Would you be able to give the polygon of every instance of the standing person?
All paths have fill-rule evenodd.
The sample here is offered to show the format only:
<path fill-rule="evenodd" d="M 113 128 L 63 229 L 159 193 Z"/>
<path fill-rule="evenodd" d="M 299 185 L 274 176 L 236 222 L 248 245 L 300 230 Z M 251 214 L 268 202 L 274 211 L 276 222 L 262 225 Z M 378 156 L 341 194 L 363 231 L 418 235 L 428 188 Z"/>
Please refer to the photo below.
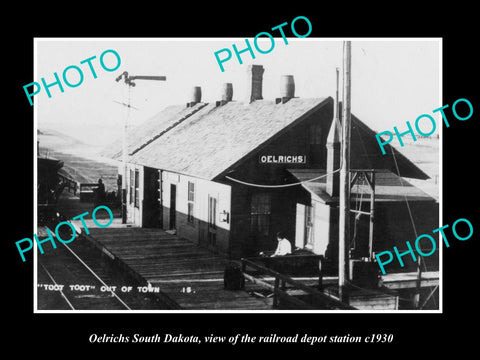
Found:
<path fill-rule="evenodd" d="M 292 250 L 290 241 L 287 239 L 284 232 L 281 231 L 277 233 L 277 239 L 278 243 L 276 251 L 270 256 L 272 257 L 279 256 L 283 256 L 289 254 L 291 254 Z"/>
<path fill-rule="evenodd" d="M 98 181 L 98 186 L 96 190 L 96 196 L 95 203 L 96 205 L 100 205 L 104 202 L 105 198 L 105 187 L 101 178 Z"/>

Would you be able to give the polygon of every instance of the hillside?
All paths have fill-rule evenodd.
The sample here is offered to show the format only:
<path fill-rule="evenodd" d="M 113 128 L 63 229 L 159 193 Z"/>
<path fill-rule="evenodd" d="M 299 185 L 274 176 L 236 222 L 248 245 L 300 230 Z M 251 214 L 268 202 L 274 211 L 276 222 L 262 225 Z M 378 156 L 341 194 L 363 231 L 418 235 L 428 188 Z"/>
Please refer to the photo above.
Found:
<path fill-rule="evenodd" d="M 99 149 L 90 145 L 84 143 L 79 140 L 53 129 L 39 129 L 37 132 L 37 139 L 39 142 L 39 156 L 56 158 L 64 162 L 63 170 L 73 179 L 81 183 L 95 183 L 101 178 L 105 185 L 107 191 L 113 191 L 117 189 L 117 162 L 104 158 L 98 156 Z"/>

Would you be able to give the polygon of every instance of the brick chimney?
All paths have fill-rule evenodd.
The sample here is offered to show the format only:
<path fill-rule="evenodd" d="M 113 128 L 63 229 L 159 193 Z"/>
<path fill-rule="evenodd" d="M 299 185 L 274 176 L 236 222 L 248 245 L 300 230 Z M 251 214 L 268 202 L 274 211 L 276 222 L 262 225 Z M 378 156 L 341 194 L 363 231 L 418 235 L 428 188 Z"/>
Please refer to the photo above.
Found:
<path fill-rule="evenodd" d="M 264 69 L 262 65 L 249 65 L 247 69 L 247 103 L 250 103 L 256 100 L 263 100 L 262 93 L 263 77 Z"/>
<path fill-rule="evenodd" d="M 339 172 L 341 153 L 341 147 L 340 130 L 337 126 L 335 118 L 332 121 L 330 129 L 328 134 L 326 143 L 327 153 L 327 166 L 326 191 L 330 196 L 335 197 L 339 196 L 339 178 L 340 172 Z M 341 109 L 341 103 L 339 103 L 339 109 Z M 332 174 L 335 170 L 337 171 Z"/>

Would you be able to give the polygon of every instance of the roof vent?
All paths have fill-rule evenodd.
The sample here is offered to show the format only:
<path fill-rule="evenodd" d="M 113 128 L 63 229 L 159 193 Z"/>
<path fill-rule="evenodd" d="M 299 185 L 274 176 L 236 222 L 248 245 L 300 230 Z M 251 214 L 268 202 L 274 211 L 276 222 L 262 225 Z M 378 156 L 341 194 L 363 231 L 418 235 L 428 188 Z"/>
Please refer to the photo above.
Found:
<path fill-rule="evenodd" d="M 231 101 L 232 101 L 233 95 L 233 87 L 232 83 L 224 83 L 222 89 L 221 101 L 216 101 L 216 107 L 225 105 L 227 103 Z"/>
<path fill-rule="evenodd" d="M 200 102 L 201 102 L 201 97 L 202 95 L 201 88 L 200 86 L 196 86 L 192 88 L 191 96 L 191 100 L 186 105 L 187 107 L 191 107 Z"/>
<path fill-rule="evenodd" d="M 233 87 L 232 83 L 225 83 L 223 84 L 222 93 L 222 101 L 223 101 L 227 102 L 232 101 L 233 95 Z"/>
<path fill-rule="evenodd" d="M 275 100 L 276 104 L 280 103 L 281 102 L 282 104 L 286 102 L 295 96 L 295 87 L 294 76 L 292 75 L 282 75 L 280 79 L 280 98 L 276 98 Z"/>

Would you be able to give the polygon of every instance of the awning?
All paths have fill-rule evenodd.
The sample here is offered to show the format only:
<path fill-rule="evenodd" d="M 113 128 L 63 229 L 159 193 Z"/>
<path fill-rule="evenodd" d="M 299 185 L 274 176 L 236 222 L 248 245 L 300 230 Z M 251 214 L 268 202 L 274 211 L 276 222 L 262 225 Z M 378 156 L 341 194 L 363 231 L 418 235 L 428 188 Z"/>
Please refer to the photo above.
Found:
<path fill-rule="evenodd" d="M 375 169 L 375 202 L 405 201 L 406 198 L 409 201 L 436 201 L 435 199 L 420 189 L 414 186 L 404 179 L 388 170 L 382 169 Z M 338 203 L 338 197 L 331 197 L 326 191 L 326 171 L 322 169 L 288 169 L 287 171 L 294 176 L 309 193 L 317 200 L 327 204 L 334 203 Z M 351 190 L 351 201 L 358 201 L 363 195 L 363 199 L 368 201 L 370 192 L 370 187 L 367 184 L 363 185 L 354 185 Z"/>

